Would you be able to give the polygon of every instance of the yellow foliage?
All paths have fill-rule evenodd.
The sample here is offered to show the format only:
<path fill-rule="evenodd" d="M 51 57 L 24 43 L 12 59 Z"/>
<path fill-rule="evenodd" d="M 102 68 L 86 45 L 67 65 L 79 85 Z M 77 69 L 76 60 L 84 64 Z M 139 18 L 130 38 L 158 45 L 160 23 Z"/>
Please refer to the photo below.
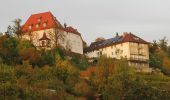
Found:
<path fill-rule="evenodd" d="M 166 56 L 166 57 L 163 58 L 163 65 L 165 68 L 170 70 L 170 58 Z"/>
<path fill-rule="evenodd" d="M 170 70 L 170 59 L 167 53 L 162 50 L 157 50 L 157 54 L 161 57 L 163 62 L 162 63 L 163 67 Z"/>
<path fill-rule="evenodd" d="M 90 92 L 90 90 L 88 85 L 85 81 L 81 81 L 75 85 L 74 89 L 76 93 L 81 94 L 88 94 L 86 93 Z"/>
<path fill-rule="evenodd" d="M 61 60 L 57 60 L 56 63 L 57 63 L 57 67 L 62 71 L 66 72 L 67 73 L 75 73 L 77 70 L 70 62 L 69 60 L 63 60 L 65 61 Z"/>
<path fill-rule="evenodd" d="M 42 67 L 43 71 L 48 72 L 49 70 L 49 66 L 48 65 L 44 65 L 46 66 Z"/>

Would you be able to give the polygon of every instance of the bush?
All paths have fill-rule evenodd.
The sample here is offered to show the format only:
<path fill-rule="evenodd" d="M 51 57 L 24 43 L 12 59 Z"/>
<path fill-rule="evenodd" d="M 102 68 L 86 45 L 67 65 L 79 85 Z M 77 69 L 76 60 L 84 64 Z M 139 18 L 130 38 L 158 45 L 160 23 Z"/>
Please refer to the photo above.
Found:
<path fill-rule="evenodd" d="M 114 60 L 110 58 L 102 57 L 98 60 L 98 62 L 97 67 L 94 77 L 91 81 L 93 86 L 95 86 L 99 94 L 102 94 L 102 98 L 105 100 L 168 100 L 170 97 L 170 93 L 162 88 L 161 86 L 166 84 L 165 83 L 163 84 L 156 83 L 155 81 L 159 80 L 159 81 L 163 82 L 163 80 L 167 80 L 168 81 L 167 77 L 161 76 L 159 76 L 163 78 L 158 78 L 158 76 L 154 76 L 153 74 L 152 77 L 153 78 L 149 78 L 151 75 L 148 75 L 147 77 L 143 77 L 145 76 L 141 74 L 137 74 L 133 68 L 129 67 L 126 61 L 122 60 Z M 153 81 L 156 84 L 152 84 Z"/>
<path fill-rule="evenodd" d="M 41 57 L 40 57 L 37 65 L 40 67 L 42 67 L 46 65 L 53 66 L 55 64 L 55 60 L 53 55 L 51 51 L 44 51 L 41 53 Z"/>
<path fill-rule="evenodd" d="M 87 59 L 85 57 L 73 56 L 71 60 L 71 61 L 73 64 L 75 66 L 81 70 L 83 70 L 87 69 L 89 65 Z"/>

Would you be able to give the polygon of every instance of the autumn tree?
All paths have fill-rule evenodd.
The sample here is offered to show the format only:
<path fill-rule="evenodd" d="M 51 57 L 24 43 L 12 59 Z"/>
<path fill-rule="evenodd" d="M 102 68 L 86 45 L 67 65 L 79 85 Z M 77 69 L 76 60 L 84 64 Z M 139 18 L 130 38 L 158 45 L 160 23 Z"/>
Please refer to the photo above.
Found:
<path fill-rule="evenodd" d="M 100 57 L 96 66 L 98 67 L 96 67 L 95 76 L 94 83 L 93 81 L 94 85 L 95 85 L 99 88 L 96 89 L 100 91 L 103 90 L 106 85 L 107 85 L 109 81 L 108 82 L 110 75 L 114 74 L 115 70 L 115 67 L 114 60 L 110 58 L 106 58 L 105 56 L 101 56 L 101 59 Z"/>
<path fill-rule="evenodd" d="M 16 20 L 12 21 L 14 25 L 13 26 L 9 25 L 7 28 L 7 30 L 6 34 L 9 35 L 15 35 L 19 38 L 23 37 L 22 36 L 22 28 L 21 24 L 22 20 L 18 18 L 19 19 L 14 19 Z"/>
<path fill-rule="evenodd" d="M 9 25 L 7 28 L 7 32 L 6 30 L 5 35 L 9 37 L 13 35 L 13 30 L 11 26 Z"/>
<path fill-rule="evenodd" d="M 12 28 L 14 35 L 15 33 L 17 37 L 20 38 L 22 37 L 22 28 L 21 24 L 22 20 L 20 19 L 15 19 L 13 22 L 14 24 Z"/>
<path fill-rule="evenodd" d="M 168 44 L 168 39 L 165 37 L 161 39 L 160 38 L 159 45 L 163 51 L 164 50 L 166 53 L 168 46 L 167 47 Z"/>
<path fill-rule="evenodd" d="M 149 52 L 153 54 L 154 52 L 155 54 L 155 52 L 158 48 L 159 47 L 157 41 L 155 40 L 154 39 L 153 44 L 152 42 L 149 46 Z"/>
<path fill-rule="evenodd" d="M 0 55 L 5 63 L 7 64 L 11 64 L 14 65 L 19 62 L 19 59 L 17 59 L 18 57 L 18 51 L 17 46 L 19 42 L 19 40 L 14 37 L 10 37 L 10 38 L 7 36 L 4 36 L 0 37 L 1 38 L 0 43 L 0 49 L 1 47 L 0 51 Z"/>
<path fill-rule="evenodd" d="M 13 67 L 9 66 L 6 65 L 1 63 L 0 66 L 0 99 L 3 100 L 3 99 L 10 100 L 10 99 L 17 100 L 19 95 L 19 89 L 17 85 L 16 79 L 15 72 Z"/>
<path fill-rule="evenodd" d="M 64 43 L 65 41 L 64 37 L 65 39 L 64 31 L 59 29 L 54 29 L 54 31 L 47 31 L 47 33 L 52 41 L 53 41 L 55 47 L 61 47 L 60 43 Z"/>

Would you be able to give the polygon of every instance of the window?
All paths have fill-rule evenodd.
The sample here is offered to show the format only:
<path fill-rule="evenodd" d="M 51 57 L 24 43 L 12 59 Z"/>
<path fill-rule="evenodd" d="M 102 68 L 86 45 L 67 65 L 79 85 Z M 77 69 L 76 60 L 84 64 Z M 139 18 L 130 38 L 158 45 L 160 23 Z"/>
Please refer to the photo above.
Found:
<path fill-rule="evenodd" d="M 102 54 L 101 50 L 99 53 L 98 51 L 98 56 L 101 56 Z"/>
<path fill-rule="evenodd" d="M 40 17 L 36 20 L 39 22 L 40 22 L 42 17 Z"/>
<path fill-rule="evenodd" d="M 40 22 L 42 20 L 40 18 L 36 21 Z"/>
<path fill-rule="evenodd" d="M 46 27 L 47 25 L 46 21 L 44 24 L 43 22 L 43 27 Z"/>
<path fill-rule="evenodd" d="M 100 55 L 102 55 L 102 52 L 100 52 Z"/>
<path fill-rule="evenodd" d="M 45 41 L 42 41 L 42 46 L 45 46 Z"/>
<path fill-rule="evenodd" d="M 47 44 L 48 44 L 49 47 L 50 45 L 50 41 L 49 40 Z"/>
<path fill-rule="evenodd" d="M 36 28 L 39 28 L 40 24 L 38 24 L 40 23 L 36 24 Z"/>
<path fill-rule="evenodd" d="M 98 52 L 98 56 L 100 56 L 100 52 Z"/>
<path fill-rule="evenodd" d="M 29 29 L 31 30 L 33 25 L 29 25 Z"/>
<path fill-rule="evenodd" d="M 138 37 L 134 37 L 135 40 L 139 40 L 139 38 Z"/>

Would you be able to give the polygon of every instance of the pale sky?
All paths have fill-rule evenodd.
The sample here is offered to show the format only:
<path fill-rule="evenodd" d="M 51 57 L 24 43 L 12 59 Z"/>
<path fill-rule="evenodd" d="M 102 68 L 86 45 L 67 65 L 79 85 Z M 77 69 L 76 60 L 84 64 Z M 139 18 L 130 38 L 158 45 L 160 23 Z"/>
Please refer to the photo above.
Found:
<path fill-rule="evenodd" d="M 157 40 L 166 36 L 170 41 L 170 0 L 0 0 L 0 32 L 6 31 L 7 26 L 11 24 L 14 19 L 20 18 L 25 22 L 31 14 L 50 11 L 52 12 L 62 24 L 65 22 L 70 25 L 78 29 L 78 30 L 82 35 L 83 39 L 89 44 L 91 42 L 95 40 L 95 38 L 100 37 L 110 38 L 114 36 L 116 32 L 120 33 L 125 32 L 131 32 L 148 41 Z"/>

